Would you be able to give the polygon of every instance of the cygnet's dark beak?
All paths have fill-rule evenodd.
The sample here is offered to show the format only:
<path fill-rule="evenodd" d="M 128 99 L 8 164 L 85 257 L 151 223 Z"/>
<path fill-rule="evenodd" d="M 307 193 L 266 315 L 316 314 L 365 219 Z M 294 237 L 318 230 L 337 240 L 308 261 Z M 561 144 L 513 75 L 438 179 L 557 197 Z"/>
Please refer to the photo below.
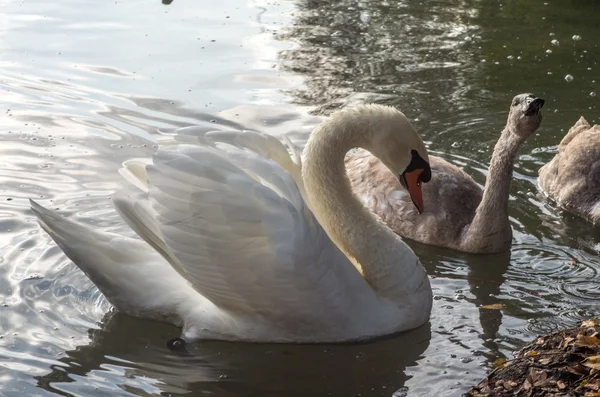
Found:
<path fill-rule="evenodd" d="M 545 100 L 542 98 L 532 96 L 528 96 L 524 102 L 523 111 L 526 116 L 530 116 L 538 114 L 545 103 Z"/>

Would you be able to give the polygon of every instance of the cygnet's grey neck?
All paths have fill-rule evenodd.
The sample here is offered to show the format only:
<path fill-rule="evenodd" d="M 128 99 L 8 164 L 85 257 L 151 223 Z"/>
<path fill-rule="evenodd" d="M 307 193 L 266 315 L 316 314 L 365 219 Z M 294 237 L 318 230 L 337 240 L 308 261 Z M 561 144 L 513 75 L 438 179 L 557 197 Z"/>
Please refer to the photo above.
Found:
<path fill-rule="evenodd" d="M 512 128 L 507 124 L 495 146 L 488 171 L 482 199 L 477 209 L 473 220 L 463 236 L 466 245 L 477 245 L 480 251 L 485 247 L 489 249 L 489 244 L 502 245 L 494 248 L 494 252 L 509 249 L 512 238 L 512 232 L 508 218 L 508 207 L 511 182 L 514 164 L 517 158 L 519 149 L 523 141 L 518 135 L 514 133 Z M 496 238 L 499 233 L 504 234 L 504 239 Z"/>

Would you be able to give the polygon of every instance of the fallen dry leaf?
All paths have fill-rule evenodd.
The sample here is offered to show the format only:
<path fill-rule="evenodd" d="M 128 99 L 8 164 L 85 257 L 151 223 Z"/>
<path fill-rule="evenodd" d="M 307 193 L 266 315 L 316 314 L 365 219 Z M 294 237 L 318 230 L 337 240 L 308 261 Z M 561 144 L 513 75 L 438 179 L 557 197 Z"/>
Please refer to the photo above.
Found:
<path fill-rule="evenodd" d="M 600 379 L 594 379 L 596 380 L 591 380 L 587 382 L 582 386 L 585 388 L 597 391 L 600 389 Z"/>
<path fill-rule="evenodd" d="M 492 367 L 494 368 L 498 368 L 504 366 L 507 361 L 507 359 L 505 358 L 498 358 L 492 363 Z"/>
<path fill-rule="evenodd" d="M 534 357 L 538 354 L 534 351 L 531 351 L 527 353 L 527 356 L 530 357 Z"/>
<path fill-rule="evenodd" d="M 557 383 L 557 387 L 561 390 L 566 388 L 566 387 L 565 383 L 561 380 L 558 380 Z"/>
<path fill-rule="evenodd" d="M 580 376 L 584 376 L 587 374 L 587 370 L 584 368 L 580 366 L 569 366 L 565 369 L 570 372 L 576 375 Z"/>
<path fill-rule="evenodd" d="M 504 304 L 498 303 L 497 304 L 493 304 L 485 305 L 480 306 L 480 308 L 491 310 L 500 310 L 504 308 L 505 306 Z"/>
<path fill-rule="evenodd" d="M 597 338 L 593 336 L 586 336 L 581 334 L 577 334 L 577 339 L 575 343 L 576 346 L 585 346 L 587 347 L 596 346 L 600 345 L 600 339 Z"/>
<path fill-rule="evenodd" d="M 582 363 L 584 366 L 595 369 L 600 369 L 600 355 L 595 355 L 597 356 L 591 356 L 586 358 Z"/>
<path fill-rule="evenodd" d="M 575 338 L 571 337 L 566 337 L 563 342 L 561 346 L 562 349 L 566 349 L 569 345 L 569 344 L 575 340 Z"/>
<path fill-rule="evenodd" d="M 553 359 L 551 358 L 541 358 L 543 359 L 539 359 L 538 362 L 542 365 L 547 365 L 551 363 Z"/>
<path fill-rule="evenodd" d="M 540 370 L 536 370 L 533 368 L 531 368 L 529 374 L 531 381 L 535 387 L 544 386 L 546 383 L 548 376 L 549 375 L 545 372 Z"/>
<path fill-rule="evenodd" d="M 586 320 L 582 322 L 582 327 L 588 328 L 593 327 L 594 327 L 598 324 L 592 320 Z"/>

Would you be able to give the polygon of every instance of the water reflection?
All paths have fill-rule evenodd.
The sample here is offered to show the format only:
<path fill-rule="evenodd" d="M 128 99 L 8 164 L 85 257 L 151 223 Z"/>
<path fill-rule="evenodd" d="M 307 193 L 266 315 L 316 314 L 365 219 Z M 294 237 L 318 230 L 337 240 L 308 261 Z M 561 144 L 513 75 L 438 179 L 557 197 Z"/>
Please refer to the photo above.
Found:
<path fill-rule="evenodd" d="M 37 377 L 38 386 L 61 395 L 77 394 L 94 395 L 113 394 L 120 389 L 138 395 L 148 392 L 181 395 L 214 393 L 220 396 L 299 396 L 319 395 L 342 396 L 374 396 L 389 395 L 404 386 L 407 377 L 405 369 L 416 364 L 428 347 L 431 334 L 429 323 L 416 330 L 366 344 L 306 345 L 235 344 L 219 342 L 205 342 L 188 345 L 188 353 L 173 353 L 166 348 L 166 341 L 180 333 L 177 328 L 147 321 L 141 321 L 119 313 L 110 313 L 103 321 L 101 328 L 89 330 L 90 343 L 66 352 L 67 356 L 59 359 L 60 363 L 53 365 L 50 373 Z M 90 387 L 89 379 L 95 379 L 94 388 Z"/>
<path fill-rule="evenodd" d="M 369 1 L 349 0 L 334 2 L 319 0 L 301 0 L 297 4 L 293 27 L 287 28 L 278 37 L 282 40 L 293 40 L 299 46 L 281 53 L 282 69 L 305 76 L 305 87 L 289 92 L 298 104 L 318 105 L 317 113 L 327 112 L 349 103 L 365 100 L 393 104 L 407 110 L 411 116 L 422 119 L 442 118 L 451 109 L 456 112 L 463 107 L 459 93 L 468 89 L 464 66 L 473 63 L 472 54 L 463 50 L 464 45 L 479 28 L 473 21 L 479 10 L 467 0 L 448 3 L 431 2 L 425 7 L 421 4 L 409 1 Z"/>

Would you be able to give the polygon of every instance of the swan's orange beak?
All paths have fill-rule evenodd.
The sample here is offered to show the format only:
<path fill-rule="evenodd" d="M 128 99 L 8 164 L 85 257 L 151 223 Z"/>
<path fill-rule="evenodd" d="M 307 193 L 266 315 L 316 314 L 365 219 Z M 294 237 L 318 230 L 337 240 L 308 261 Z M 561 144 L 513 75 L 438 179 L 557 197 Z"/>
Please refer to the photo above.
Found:
<path fill-rule="evenodd" d="M 424 211 L 424 207 L 422 191 L 421 184 L 421 175 L 424 170 L 422 169 L 416 169 L 409 172 L 402 173 L 402 178 L 404 179 L 404 183 L 411 197 L 413 203 L 417 209 L 420 215 Z"/>

